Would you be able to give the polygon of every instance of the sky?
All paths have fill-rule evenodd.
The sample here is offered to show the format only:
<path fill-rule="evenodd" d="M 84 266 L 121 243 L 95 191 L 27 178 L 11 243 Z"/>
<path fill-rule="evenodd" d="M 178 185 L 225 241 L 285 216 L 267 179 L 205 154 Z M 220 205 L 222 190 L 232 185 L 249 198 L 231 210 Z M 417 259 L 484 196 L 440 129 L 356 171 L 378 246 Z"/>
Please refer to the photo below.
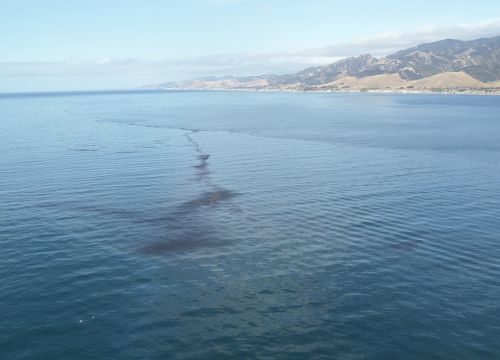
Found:
<path fill-rule="evenodd" d="M 330 63 L 345 57 L 369 53 L 375 56 L 383 56 L 395 51 L 427 42 L 450 38 L 466 40 L 500 35 L 500 0 L 452 1 L 335 0 L 0 0 L 0 92 L 90 90 L 134 88 L 148 84 L 182 80 L 205 76 L 244 75 L 294 72 L 310 66 Z"/>

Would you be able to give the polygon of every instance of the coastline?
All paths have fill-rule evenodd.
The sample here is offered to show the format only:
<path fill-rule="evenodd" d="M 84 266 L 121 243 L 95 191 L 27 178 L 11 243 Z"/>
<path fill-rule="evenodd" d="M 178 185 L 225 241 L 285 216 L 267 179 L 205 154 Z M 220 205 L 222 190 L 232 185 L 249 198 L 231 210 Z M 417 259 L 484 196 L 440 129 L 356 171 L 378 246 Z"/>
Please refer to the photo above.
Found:
<path fill-rule="evenodd" d="M 144 91 L 212 91 L 251 92 L 272 92 L 295 93 L 361 93 L 384 94 L 418 94 L 441 95 L 462 95 L 485 96 L 500 96 L 500 88 L 493 90 L 471 89 L 445 89 L 441 90 L 431 89 L 354 89 L 324 89 L 320 90 L 316 89 L 295 89 L 263 88 L 258 89 L 254 88 L 165 88 L 161 89 L 141 89 Z"/>
<path fill-rule="evenodd" d="M 488 91 L 475 89 L 456 90 L 456 89 L 441 90 L 421 89 L 359 89 L 290 89 L 268 88 L 155 88 L 132 88 L 130 89 L 100 90 L 64 91 L 24 92 L 0 92 L 0 99 L 5 98 L 27 97 L 66 96 L 94 95 L 99 94 L 103 95 L 110 94 L 125 94 L 129 93 L 144 94 L 154 92 L 158 93 L 167 92 L 187 92 L 191 91 L 224 92 L 261 92 L 300 93 L 333 93 L 342 94 L 351 93 L 355 94 L 359 93 L 382 94 L 399 94 L 416 95 L 420 94 L 437 95 L 459 95 L 482 96 L 500 96 L 500 89 L 492 90 Z"/>

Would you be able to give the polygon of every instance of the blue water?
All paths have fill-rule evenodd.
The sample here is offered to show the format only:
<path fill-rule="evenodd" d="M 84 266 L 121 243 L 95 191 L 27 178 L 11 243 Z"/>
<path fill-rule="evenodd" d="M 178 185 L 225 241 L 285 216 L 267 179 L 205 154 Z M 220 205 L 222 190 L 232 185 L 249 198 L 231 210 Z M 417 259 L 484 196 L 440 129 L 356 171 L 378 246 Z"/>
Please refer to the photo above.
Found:
<path fill-rule="evenodd" d="M 0 96 L 0 359 L 289 359 L 492 359 L 500 357 L 500 97 L 468 96 L 203 92 L 147 92 Z"/>

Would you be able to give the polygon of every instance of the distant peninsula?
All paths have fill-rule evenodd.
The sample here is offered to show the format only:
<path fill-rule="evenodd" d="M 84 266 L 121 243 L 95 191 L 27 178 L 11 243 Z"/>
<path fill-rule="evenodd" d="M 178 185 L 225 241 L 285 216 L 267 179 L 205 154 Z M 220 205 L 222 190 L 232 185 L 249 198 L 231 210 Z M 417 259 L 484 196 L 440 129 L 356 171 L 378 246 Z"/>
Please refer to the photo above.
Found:
<path fill-rule="evenodd" d="M 328 65 L 312 67 L 293 74 L 275 75 L 265 75 L 238 77 L 233 76 L 201 78 L 185 81 L 146 85 L 141 89 L 150 90 L 235 90 L 290 91 L 379 92 L 397 92 L 412 93 L 433 92 L 487 94 L 500 95 L 500 36 L 495 37 L 466 41 L 448 39 L 421 45 L 400 51 L 382 58 L 376 58 L 368 54 L 346 58 Z"/>

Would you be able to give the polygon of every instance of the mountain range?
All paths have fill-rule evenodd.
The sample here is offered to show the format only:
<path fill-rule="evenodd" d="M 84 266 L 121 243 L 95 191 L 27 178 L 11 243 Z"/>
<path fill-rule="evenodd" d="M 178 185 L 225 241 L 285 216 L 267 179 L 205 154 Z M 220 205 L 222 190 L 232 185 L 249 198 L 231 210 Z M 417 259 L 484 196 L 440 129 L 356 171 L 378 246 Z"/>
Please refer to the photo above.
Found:
<path fill-rule="evenodd" d="M 469 90 L 492 91 L 500 90 L 500 36 L 487 38 L 468 41 L 448 39 L 420 45 L 380 58 L 376 58 L 368 54 L 346 58 L 331 64 L 309 68 L 293 74 L 248 76 L 242 77 L 227 76 L 218 78 L 210 77 L 178 82 L 149 85 L 143 88 L 148 89 L 180 90 L 201 89 L 209 90 L 222 89 L 247 90 L 346 91 L 394 90 L 403 91 L 433 90 L 431 91 L 447 90 L 464 91 Z"/>

